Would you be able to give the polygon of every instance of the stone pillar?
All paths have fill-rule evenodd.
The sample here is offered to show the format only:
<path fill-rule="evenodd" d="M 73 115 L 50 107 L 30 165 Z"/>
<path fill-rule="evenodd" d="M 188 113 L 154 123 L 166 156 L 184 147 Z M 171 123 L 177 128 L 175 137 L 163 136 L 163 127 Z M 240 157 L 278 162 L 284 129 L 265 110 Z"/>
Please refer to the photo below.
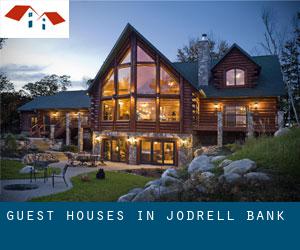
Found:
<path fill-rule="evenodd" d="M 137 165 L 135 164 L 137 164 L 137 147 L 136 143 L 134 144 L 129 143 L 128 150 L 129 150 L 128 154 L 129 152 L 129 164 Z"/>
<path fill-rule="evenodd" d="M 83 151 L 83 128 L 81 126 L 81 115 L 79 111 L 78 116 L 78 151 L 81 152 Z"/>
<path fill-rule="evenodd" d="M 93 154 L 96 154 L 101 156 L 101 151 L 102 143 L 102 139 L 100 142 L 99 139 L 95 139 L 99 137 L 99 134 L 98 134 L 94 132 L 93 133 L 92 139 L 92 144 L 93 148 L 92 150 Z"/>
<path fill-rule="evenodd" d="M 66 145 L 70 145 L 70 114 L 68 113 L 66 113 Z"/>
<path fill-rule="evenodd" d="M 50 138 L 53 142 L 54 141 L 55 133 L 55 125 L 51 124 L 50 127 Z"/>
<path fill-rule="evenodd" d="M 277 114 L 277 123 L 278 129 L 280 129 L 284 127 L 284 111 L 278 111 Z"/>
<path fill-rule="evenodd" d="M 223 145 L 223 116 L 222 112 L 218 112 L 217 115 L 217 145 L 220 147 L 224 146 Z"/>
<path fill-rule="evenodd" d="M 247 137 L 251 138 L 252 137 L 254 136 L 254 128 L 253 117 L 253 113 L 249 111 L 248 113 L 247 111 Z"/>

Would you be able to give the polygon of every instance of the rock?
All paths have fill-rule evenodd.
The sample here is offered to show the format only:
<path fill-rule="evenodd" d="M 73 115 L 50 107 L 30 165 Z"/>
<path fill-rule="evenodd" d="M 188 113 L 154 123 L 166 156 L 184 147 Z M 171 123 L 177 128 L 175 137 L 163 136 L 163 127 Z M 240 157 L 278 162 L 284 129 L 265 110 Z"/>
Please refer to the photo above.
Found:
<path fill-rule="evenodd" d="M 201 155 L 193 159 L 188 168 L 188 173 L 191 174 L 195 172 L 205 172 L 210 170 L 214 168 L 214 166 L 211 162 L 210 164 L 210 159 L 209 157 L 205 155 Z"/>
<path fill-rule="evenodd" d="M 239 182 L 242 178 L 240 174 L 234 173 L 226 173 L 228 174 L 221 175 L 219 178 L 219 182 L 226 182 L 231 184 Z"/>
<path fill-rule="evenodd" d="M 195 181 L 191 179 L 189 179 L 184 182 L 182 188 L 183 186 L 183 190 L 187 191 L 195 188 Z"/>
<path fill-rule="evenodd" d="M 200 149 L 196 149 L 194 152 L 194 157 L 197 157 L 203 154 L 203 152 L 204 152 L 202 148 L 198 148 Z"/>
<path fill-rule="evenodd" d="M 216 146 L 205 146 L 207 147 L 202 147 L 203 153 L 203 154 L 212 156 L 216 156 L 220 154 L 222 150 L 222 147 Z"/>
<path fill-rule="evenodd" d="M 129 193 L 127 194 L 126 194 L 120 197 L 119 198 L 117 201 L 118 202 L 128 202 L 132 201 L 132 199 L 138 194 L 134 193 Z"/>
<path fill-rule="evenodd" d="M 136 194 L 144 190 L 142 189 L 144 188 L 133 188 L 135 189 L 131 189 L 128 193 L 129 195 L 129 193 L 134 194 Z"/>
<path fill-rule="evenodd" d="M 233 162 L 233 161 L 228 159 L 224 159 L 217 167 L 218 168 L 223 168 L 227 166 Z"/>
<path fill-rule="evenodd" d="M 162 183 L 161 179 L 157 179 L 150 181 L 145 184 L 145 188 L 146 188 L 152 185 L 158 186 L 162 184 Z"/>
<path fill-rule="evenodd" d="M 31 173 L 32 169 L 33 171 L 33 166 L 30 166 L 28 165 L 24 167 L 18 172 L 21 174 L 26 174 Z"/>
<path fill-rule="evenodd" d="M 159 198 L 159 187 L 154 185 L 151 185 L 136 195 L 132 200 L 134 202 L 141 202 L 150 201 L 154 201 Z"/>
<path fill-rule="evenodd" d="M 166 186 L 161 186 L 159 189 L 159 198 L 157 200 L 177 201 L 179 200 L 181 192 L 183 191 L 183 187 L 173 186 L 164 187 Z"/>
<path fill-rule="evenodd" d="M 252 181 L 269 181 L 270 179 L 270 178 L 267 174 L 259 172 L 251 172 L 244 175 L 244 176 L 247 180 Z"/>
<path fill-rule="evenodd" d="M 164 176 L 166 177 L 162 177 L 161 180 L 161 185 L 166 187 L 170 186 L 174 186 L 174 185 L 178 186 L 182 186 L 182 182 L 178 179 L 170 176 Z"/>
<path fill-rule="evenodd" d="M 281 128 L 275 132 L 274 135 L 275 137 L 282 136 L 288 133 L 289 133 L 290 129 L 288 128 Z"/>
<path fill-rule="evenodd" d="M 173 168 L 168 168 L 170 169 L 165 170 L 161 176 L 163 178 L 167 176 L 173 177 L 175 178 L 179 178 L 179 176 L 177 170 Z"/>
<path fill-rule="evenodd" d="M 211 158 L 211 162 L 214 162 L 212 163 L 224 160 L 226 157 L 227 156 L 221 155 L 217 156 L 215 156 Z"/>
<path fill-rule="evenodd" d="M 256 164 L 254 161 L 247 159 L 244 159 L 240 160 L 234 161 L 225 167 L 224 168 L 224 174 L 234 173 L 242 175 L 255 169 L 256 169 Z"/>

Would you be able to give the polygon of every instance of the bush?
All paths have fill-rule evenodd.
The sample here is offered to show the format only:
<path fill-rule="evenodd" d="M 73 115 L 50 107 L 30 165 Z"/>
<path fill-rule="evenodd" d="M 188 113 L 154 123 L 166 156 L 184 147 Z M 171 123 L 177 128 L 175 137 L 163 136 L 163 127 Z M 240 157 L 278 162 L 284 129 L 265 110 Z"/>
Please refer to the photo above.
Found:
<path fill-rule="evenodd" d="M 77 153 L 78 151 L 78 147 L 75 145 L 63 145 L 61 149 L 63 152 L 70 152 Z"/>
<path fill-rule="evenodd" d="M 247 140 L 241 150 L 239 150 L 228 159 L 235 160 L 246 158 L 256 161 L 257 165 L 262 168 L 282 173 L 300 178 L 300 129 L 296 128 L 291 130 L 288 134 L 282 136 L 276 137 L 262 137 L 254 138 Z"/>
<path fill-rule="evenodd" d="M 17 154 L 17 142 L 15 136 L 12 134 L 7 134 L 5 138 L 5 142 L 4 149 L 6 155 L 11 156 L 16 156 Z"/>

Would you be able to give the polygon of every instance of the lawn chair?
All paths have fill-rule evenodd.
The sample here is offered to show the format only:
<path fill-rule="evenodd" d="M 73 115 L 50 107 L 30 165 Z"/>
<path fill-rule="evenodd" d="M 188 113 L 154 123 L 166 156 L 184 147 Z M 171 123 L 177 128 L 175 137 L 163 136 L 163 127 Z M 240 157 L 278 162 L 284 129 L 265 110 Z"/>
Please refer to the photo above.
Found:
<path fill-rule="evenodd" d="M 65 177 L 67 170 L 69 166 L 69 164 L 66 164 L 63 169 L 61 174 L 58 175 L 53 172 L 52 175 L 52 185 L 54 189 L 54 179 L 57 178 L 63 178 L 64 181 L 67 187 L 68 187 L 67 181 L 66 181 Z"/>

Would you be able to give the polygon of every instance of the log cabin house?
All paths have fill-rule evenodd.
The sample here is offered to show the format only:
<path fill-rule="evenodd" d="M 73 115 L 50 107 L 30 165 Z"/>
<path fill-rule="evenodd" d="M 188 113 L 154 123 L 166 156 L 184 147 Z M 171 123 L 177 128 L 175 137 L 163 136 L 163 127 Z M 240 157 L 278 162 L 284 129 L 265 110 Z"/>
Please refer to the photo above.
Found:
<path fill-rule="evenodd" d="M 198 144 L 222 144 L 249 136 L 265 133 L 273 134 L 282 124 L 283 115 L 278 106 L 279 97 L 285 94 L 285 90 L 278 58 L 274 56 L 251 56 L 235 43 L 219 61 L 210 60 L 209 45 L 205 35 L 201 39 L 198 62 L 171 62 L 129 23 L 123 31 L 87 91 L 72 91 L 62 92 L 50 97 L 40 97 L 21 107 L 22 129 L 36 136 L 49 136 L 53 139 L 57 137 L 59 132 L 65 136 L 66 144 L 70 144 L 72 122 L 70 117 L 74 117 L 77 128 L 79 149 L 82 150 L 83 129 L 90 132 L 94 152 L 101 155 L 104 160 L 124 162 L 132 164 L 185 165 L 191 157 L 192 147 Z M 85 124 L 81 121 L 86 116 Z"/>

